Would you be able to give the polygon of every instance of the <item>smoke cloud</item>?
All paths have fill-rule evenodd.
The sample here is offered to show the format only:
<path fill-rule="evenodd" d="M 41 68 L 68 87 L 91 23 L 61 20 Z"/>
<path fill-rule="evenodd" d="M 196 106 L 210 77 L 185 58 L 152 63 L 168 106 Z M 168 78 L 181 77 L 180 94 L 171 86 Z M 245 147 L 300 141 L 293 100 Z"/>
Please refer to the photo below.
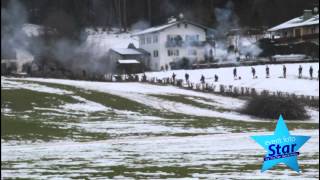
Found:
<path fill-rule="evenodd" d="M 55 12 L 48 15 L 48 24 L 45 23 L 44 29 L 42 26 L 28 24 L 28 14 L 26 8 L 17 0 L 11 0 L 6 8 L 1 8 L 1 59 L 17 59 L 18 72 L 22 70 L 22 65 L 33 60 L 40 66 L 49 66 L 47 68 L 62 69 L 76 73 L 86 71 L 86 74 L 101 74 L 111 72 L 115 69 L 115 64 L 108 63 L 108 60 L 106 55 L 110 47 L 107 45 L 101 46 L 97 41 L 94 43 L 90 43 L 88 39 L 89 32 L 85 29 L 81 29 L 76 41 L 68 36 L 58 36 L 62 29 L 66 34 L 70 32 L 70 36 L 74 29 L 72 20 L 67 13 L 63 13 Z M 52 27 L 48 25 L 57 25 Z"/>
<path fill-rule="evenodd" d="M 253 57 L 258 56 L 262 51 L 258 46 L 255 41 L 251 39 L 243 34 L 244 30 L 239 24 L 239 20 L 238 16 L 234 13 L 234 5 L 230 0 L 225 7 L 221 8 L 215 8 L 214 13 L 217 21 L 217 25 L 214 32 L 216 41 L 215 53 L 215 57 L 221 61 L 235 62 L 239 58 L 247 55 Z M 237 30 L 236 36 L 228 36 L 228 32 L 231 30 Z M 231 44 L 235 48 L 237 48 L 232 51 L 230 51 Z"/>

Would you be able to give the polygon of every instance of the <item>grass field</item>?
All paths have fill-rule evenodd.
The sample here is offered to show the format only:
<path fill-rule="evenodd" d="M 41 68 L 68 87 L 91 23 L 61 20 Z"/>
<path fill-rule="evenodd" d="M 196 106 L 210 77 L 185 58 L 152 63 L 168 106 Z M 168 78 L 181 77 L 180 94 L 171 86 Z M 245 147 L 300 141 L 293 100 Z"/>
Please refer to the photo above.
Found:
<path fill-rule="evenodd" d="M 210 95 L 198 92 L 191 92 L 173 87 L 164 87 L 134 83 L 100 83 L 80 81 L 2 78 L 1 89 L 1 123 L 2 159 L 1 166 L 3 178 L 18 178 L 41 179 L 55 178 L 102 179 L 112 178 L 117 179 L 161 179 L 166 178 L 215 179 L 248 179 L 252 178 L 263 179 L 275 178 L 280 179 L 308 178 L 313 179 L 319 179 L 319 126 L 318 119 L 314 119 L 302 121 L 286 121 L 292 134 L 310 135 L 312 137 L 300 151 L 299 162 L 302 172 L 300 176 L 283 165 L 278 166 L 265 173 L 260 173 L 264 151 L 249 136 L 260 134 L 272 134 L 277 120 L 260 119 L 240 114 L 237 109 L 243 105 L 244 100 Z"/>

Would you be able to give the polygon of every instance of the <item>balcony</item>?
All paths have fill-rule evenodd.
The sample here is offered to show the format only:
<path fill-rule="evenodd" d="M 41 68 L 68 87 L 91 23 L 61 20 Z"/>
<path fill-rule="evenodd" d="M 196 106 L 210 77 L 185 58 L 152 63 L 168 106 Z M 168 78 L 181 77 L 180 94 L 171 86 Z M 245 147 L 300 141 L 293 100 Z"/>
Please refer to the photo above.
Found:
<path fill-rule="evenodd" d="M 207 42 L 208 41 L 191 41 L 175 40 L 170 40 L 166 41 L 166 44 L 165 44 L 167 48 L 182 47 L 200 47 L 204 46 Z"/>
<path fill-rule="evenodd" d="M 291 37 L 283 37 L 275 39 L 273 39 L 274 42 L 278 44 L 284 44 L 295 43 L 308 42 L 315 41 L 319 41 L 319 33 L 315 34 L 310 34 L 301 36 Z"/>

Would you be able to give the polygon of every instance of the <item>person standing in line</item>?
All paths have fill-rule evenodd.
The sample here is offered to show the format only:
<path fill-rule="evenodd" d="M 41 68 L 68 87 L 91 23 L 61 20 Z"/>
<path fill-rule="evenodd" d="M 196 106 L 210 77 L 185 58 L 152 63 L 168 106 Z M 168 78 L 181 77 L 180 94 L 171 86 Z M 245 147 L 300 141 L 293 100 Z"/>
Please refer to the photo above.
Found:
<path fill-rule="evenodd" d="M 187 73 L 185 73 L 185 80 L 188 85 L 189 83 L 189 74 Z"/>
<path fill-rule="evenodd" d="M 238 78 L 237 77 L 237 71 L 236 66 L 233 70 L 234 79 Z"/>
<path fill-rule="evenodd" d="M 299 73 L 298 77 L 301 78 L 302 78 L 302 71 L 303 69 L 301 65 L 300 65 L 298 70 L 299 72 Z"/>
<path fill-rule="evenodd" d="M 205 79 L 204 75 L 201 75 L 201 79 L 200 80 L 203 85 L 205 83 Z"/>
<path fill-rule="evenodd" d="M 254 80 L 256 72 L 256 71 L 254 67 L 251 68 L 251 69 L 253 77 Z"/>
<path fill-rule="evenodd" d="M 217 81 L 218 83 L 218 75 L 216 73 L 214 77 L 216 83 Z"/>
<path fill-rule="evenodd" d="M 266 78 L 269 78 L 270 76 L 270 70 L 267 64 L 266 69 Z"/>
<path fill-rule="evenodd" d="M 173 84 L 175 81 L 176 74 L 174 72 L 172 75 Z"/>
<path fill-rule="evenodd" d="M 310 78 L 312 81 L 313 77 L 313 67 L 311 65 L 309 69 Z"/>
<path fill-rule="evenodd" d="M 284 64 L 283 66 L 283 78 L 286 78 L 287 72 L 286 66 Z"/>

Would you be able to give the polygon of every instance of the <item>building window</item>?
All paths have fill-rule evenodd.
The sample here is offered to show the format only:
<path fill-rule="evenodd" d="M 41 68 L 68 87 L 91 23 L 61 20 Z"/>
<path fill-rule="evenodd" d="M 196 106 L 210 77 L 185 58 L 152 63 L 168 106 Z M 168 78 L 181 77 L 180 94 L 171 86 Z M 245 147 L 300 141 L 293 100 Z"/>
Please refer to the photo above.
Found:
<path fill-rule="evenodd" d="M 168 56 L 179 56 L 179 50 L 178 49 L 172 50 L 173 49 L 168 49 Z"/>
<path fill-rule="evenodd" d="M 170 41 L 174 41 L 176 39 L 177 35 L 167 35 L 167 40 Z"/>
<path fill-rule="evenodd" d="M 178 49 L 174 51 L 174 56 L 179 56 L 179 50 Z"/>
<path fill-rule="evenodd" d="M 300 30 L 299 28 L 294 30 L 295 32 L 295 37 L 300 37 L 301 35 L 301 29 Z"/>
<path fill-rule="evenodd" d="M 197 51 L 194 49 L 189 49 L 188 51 L 188 55 L 192 56 L 196 56 L 197 55 Z"/>
<path fill-rule="evenodd" d="M 158 51 L 159 50 L 154 50 L 153 52 L 153 56 L 156 57 L 158 57 L 159 56 Z"/>
<path fill-rule="evenodd" d="M 140 44 L 143 45 L 145 44 L 145 37 L 143 35 L 140 39 Z"/>
<path fill-rule="evenodd" d="M 316 33 L 316 29 L 317 28 L 313 27 L 311 29 L 311 34 L 315 34 Z"/>
<path fill-rule="evenodd" d="M 153 35 L 153 43 L 158 43 L 158 35 Z"/>
<path fill-rule="evenodd" d="M 186 39 L 187 42 L 192 42 L 199 41 L 199 35 L 186 35 L 185 39 Z"/>
<path fill-rule="evenodd" d="M 149 36 L 147 36 L 147 44 L 151 44 L 151 37 Z"/>

